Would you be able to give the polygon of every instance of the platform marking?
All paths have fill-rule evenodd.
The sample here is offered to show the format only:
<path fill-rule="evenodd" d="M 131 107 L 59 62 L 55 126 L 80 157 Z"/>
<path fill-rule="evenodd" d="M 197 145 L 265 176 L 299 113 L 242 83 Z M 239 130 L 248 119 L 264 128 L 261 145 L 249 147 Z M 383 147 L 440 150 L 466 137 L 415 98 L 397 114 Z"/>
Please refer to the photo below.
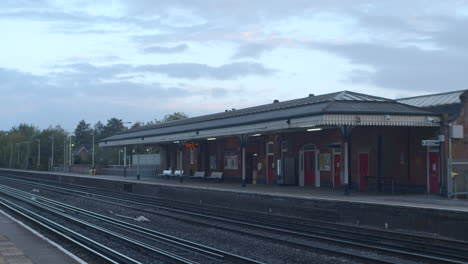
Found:
<path fill-rule="evenodd" d="M 0 213 L 11 219 L 13 221 L 17 223 L 24 228 L 37 236 L 58 249 L 59 250 L 80 264 L 86 264 L 88 263 L 84 261 L 58 244 L 44 236 L 38 232 L 34 230 L 19 220 L 13 217 L 4 211 L 0 209 Z M 0 259 L 0 264 L 9 264 L 4 262 L 4 261 L 5 260 Z"/>

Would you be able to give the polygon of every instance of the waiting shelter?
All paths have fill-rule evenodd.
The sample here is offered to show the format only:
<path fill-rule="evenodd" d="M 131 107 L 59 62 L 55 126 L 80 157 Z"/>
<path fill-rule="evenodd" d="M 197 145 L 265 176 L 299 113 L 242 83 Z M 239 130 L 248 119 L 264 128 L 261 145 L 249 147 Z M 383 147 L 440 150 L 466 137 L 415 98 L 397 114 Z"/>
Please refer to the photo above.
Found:
<path fill-rule="evenodd" d="M 218 113 L 137 128 L 103 139 L 99 144 L 104 147 L 154 145 L 160 146 L 162 170 L 170 168 L 181 170 L 188 176 L 202 170 L 207 176 L 212 172 L 223 172 L 223 180 L 249 184 L 312 185 L 318 187 L 338 188 L 342 187 L 360 190 L 386 190 L 410 192 L 439 192 L 444 184 L 442 145 L 438 144 L 423 145 L 421 141 L 440 142 L 442 131 L 443 118 L 441 114 L 425 109 L 408 105 L 389 99 L 347 91 L 318 95 L 313 95 L 303 98 L 281 102 L 275 99 L 274 103 L 241 109 L 233 109 Z M 428 169 L 435 169 L 437 173 L 428 174 Z"/>

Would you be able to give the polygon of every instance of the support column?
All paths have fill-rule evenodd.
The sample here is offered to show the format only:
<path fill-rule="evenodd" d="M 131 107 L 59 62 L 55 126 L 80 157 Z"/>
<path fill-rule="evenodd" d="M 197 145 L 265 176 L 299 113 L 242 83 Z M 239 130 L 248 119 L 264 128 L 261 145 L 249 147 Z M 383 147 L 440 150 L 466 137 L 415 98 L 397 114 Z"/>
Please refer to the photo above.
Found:
<path fill-rule="evenodd" d="M 350 163 L 351 157 L 349 153 L 351 132 L 353 127 L 354 126 L 350 126 L 345 125 L 341 126 L 338 126 L 342 134 L 343 138 L 343 152 L 344 174 L 344 178 L 343 183 L 344 191 L 344 195 L 349 195 L 350 175 Z"/>
<path fill-rule="evenodd" d="M 245 147 L 247 143 L 248 137 L 248 135 L 244 134 L 243 134 L 239 136 L 239 137 L 241 145 L 242 159 L 241 163 L 242 179 L 242 187 L 245 187 L 246 185 L 246 174 L 245 169 L 246 171 L 245 156 Z"/>
<path fill-rule="evenodd" d="M 183 180 L 183 172 L 182 174 L 183 166 L 183 155 L 184 143 L 183 141 L 179 141 L 178 147 L 179 153 L 179 171 L 181 172 L 180 175 L 179 180 L 182 184 Z"/>
<path fill-rule="evenodd" d="M 140 145 L 137 144 L 137 149 L 136 147 L 137 151 L 137 180 L 140 180 Z"/>

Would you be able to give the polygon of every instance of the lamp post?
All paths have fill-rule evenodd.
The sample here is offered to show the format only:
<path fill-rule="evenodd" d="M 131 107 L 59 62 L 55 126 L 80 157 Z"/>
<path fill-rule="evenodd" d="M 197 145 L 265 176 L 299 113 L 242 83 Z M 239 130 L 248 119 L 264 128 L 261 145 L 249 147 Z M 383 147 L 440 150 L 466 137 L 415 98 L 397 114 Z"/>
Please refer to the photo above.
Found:
<path fill-rule="evenodd" d="M 126 146 L 124 146 L 124 154 L 123 152 L 124 158 L 124 167 L 126 167 L 127 163 L 127 153 Z"/>
<path fill-rule="evenodd" d="M 13 158 L 12 154 L 13 156 L 13 143 L 10 143 L 10 155 L 9 168 L 13 167 L 12 166 L 12 162 Z"/>
<path fill-rule="evenodd" d="M 64 141 L 64 150 L 63 154 L 64 152 L 64 155 L 63 164 L 64 162 L 63 167 L 64 172 L 65 170 L 65 169 L 67 161 L 67 156 L 66 158 L 67 154 L 67 150 L 66 139 Z"/>
<path fill-rule="evenodd" d="M 16 143 L 17 147 L 17 164 L 19 168 L 20 160 L 20 143 Z"/>
<path fill-rule="evenodd" d="M 94 171 L 95 163 L 95 129 L 93 129 L 92 138 L 92 168 Z"/>
<path fill-rule="evenodd" d="M 40 143 L 40 139 L 36 139 L 36 140 L 38 143 L 38 157 L 37 166 L 39 169 L 40 165 L 40 158 L 41 154 L 40 145 L 41 145 Z"/>
<path fill-rule="evenodd" d="M 53 136 L 49 137 L 52 141 L 51 151 L 50 166 L 51 171 L 53 170 L 54 160 L 54 136 L 52 135 Z"/>

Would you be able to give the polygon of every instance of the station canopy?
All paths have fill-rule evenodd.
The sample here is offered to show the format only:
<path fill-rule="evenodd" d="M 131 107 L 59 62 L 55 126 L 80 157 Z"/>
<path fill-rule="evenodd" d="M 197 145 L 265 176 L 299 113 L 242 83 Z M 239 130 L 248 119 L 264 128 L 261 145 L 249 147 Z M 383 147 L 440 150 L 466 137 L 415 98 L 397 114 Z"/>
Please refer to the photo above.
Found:
<path fill-rule="evenodd" d="M 247 134 L 282 132 L 304 130 L 315 127 L 328 126 L 396 126 L 419 127 L 440 127 L 441 118 L 440 114 L 421 108 L 401 103 L 394 100 L 347 91 L 338 92 L 320 95 L 313 95 L 303 98 L 281 102 L 276 100 L 270 104 L 263 105 L 241 109 L 232 109 L 219 113 L 178 120 L 159 124 L 141 127 L 111 136 L 100 141 L 100 146 L 110 146 L 165 143 L 182 140 L 193 140 Z"/>

